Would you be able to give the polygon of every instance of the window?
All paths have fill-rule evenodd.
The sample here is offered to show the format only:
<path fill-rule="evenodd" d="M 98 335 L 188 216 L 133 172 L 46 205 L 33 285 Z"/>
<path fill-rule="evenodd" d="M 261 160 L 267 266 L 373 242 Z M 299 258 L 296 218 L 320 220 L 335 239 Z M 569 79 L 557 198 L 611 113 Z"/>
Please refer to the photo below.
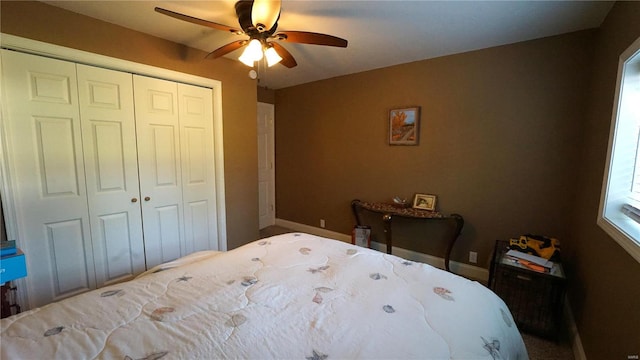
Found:
<path fill-rule="evenodd" d="M 597 223 L 640 263 L 640 37 L 620 56 L 617 83 L 609 142 L 606 171 L 604 177 L 599 213 Z"/>

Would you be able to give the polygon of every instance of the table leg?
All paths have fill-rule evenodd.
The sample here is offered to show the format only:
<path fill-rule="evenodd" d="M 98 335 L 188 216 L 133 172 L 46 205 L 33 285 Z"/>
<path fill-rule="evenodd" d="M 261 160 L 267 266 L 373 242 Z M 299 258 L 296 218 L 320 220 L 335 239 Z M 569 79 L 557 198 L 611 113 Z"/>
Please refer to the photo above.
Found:
<path fill-rule="evenodd" d="M 1 302 L 0 307 L 1 313 L 0 317 L 3 318 L 10 316 L 11 316 L 11 309 L 10 304 L 7 298 L 10 285 L 9 283 L 4 283 L 0 288 L 0 298 Z"/>
<path fill-rule="evenodd" d="M 451 223 L 451 228 L 454 229 L 448 244 L 445 256 L 445 269 L 450 272 L 451 272 L 449 264 L 450 262 L 450 257 L 454 244 L 459 236 L 461 232 L 464 225 L 464 220 L 462 216 L 458 214 L 451 214 L 451 216 L 447 218 L 447 221 Z"/>
<path fill-rule="evenodd" d="M 383 215 L 384 228 L 386 244 L 386 250 L 387 254 L 391 254 L 392 252 L 392 238 L 391 227 L 392 215 L 390 214 L 387 214 Z"/>

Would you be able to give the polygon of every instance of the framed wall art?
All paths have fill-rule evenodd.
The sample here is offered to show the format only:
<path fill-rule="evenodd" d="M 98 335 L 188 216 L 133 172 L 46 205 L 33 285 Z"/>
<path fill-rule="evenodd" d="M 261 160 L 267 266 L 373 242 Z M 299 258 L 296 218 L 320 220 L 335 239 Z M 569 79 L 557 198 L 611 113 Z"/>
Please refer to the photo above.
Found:
<path fill-rule="evenodd" d="M 433 211 L 435 211 L 436 200 L 436 196 L 434 195 L 422 194 L 415 194 L 413 204 L 413 208 L 418 209 Z"/>
<path fill-rule="evenodd" d="M 389 145 L 418 145 L 419 141 L 420 117 L 420 107 L 411 107 L 391 109 L 389 112 Z"/>

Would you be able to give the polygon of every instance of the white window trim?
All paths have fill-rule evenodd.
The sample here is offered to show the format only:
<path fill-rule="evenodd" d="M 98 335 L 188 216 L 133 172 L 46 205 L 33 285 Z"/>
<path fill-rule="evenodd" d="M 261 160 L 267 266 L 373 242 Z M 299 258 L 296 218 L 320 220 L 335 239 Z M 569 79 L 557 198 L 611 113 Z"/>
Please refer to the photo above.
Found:
<path fill-rule="evenodd" d="M 616 132 L 618 129 L 618 120 L 620 109 L 622 103 L 621 92 L 624 81 L 625 69 L 631 58 L 636 57 L 633 61 L 636 68 L 640 68 L 640 63 L 637 59 L 640 55 L 640 37 L 620 55 L 619 61 L 615 96 L 610 131 L 607 156 L 598 215 L 597 220 L 597 224 L 637 261 L 640 262 L 640 225 L 635 218 L 638 218 L 638 212 L 634 211 L 624 211 L 631 208 L 627 206 L 614 205 L 619 209 L 611 210 L 609 188 L 612 172 L 611 168 L 616 138 Z M 630 200 L 629 204 L 637 209 L 637 204 Z"/>

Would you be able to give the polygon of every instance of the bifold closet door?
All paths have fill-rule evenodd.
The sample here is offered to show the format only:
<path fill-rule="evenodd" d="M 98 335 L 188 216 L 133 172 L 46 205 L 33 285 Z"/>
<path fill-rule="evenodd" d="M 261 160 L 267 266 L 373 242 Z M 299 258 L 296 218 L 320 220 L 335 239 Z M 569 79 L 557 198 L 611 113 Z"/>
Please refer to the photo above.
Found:
<path fill-rule="evenodd" d="M 217 228 L 215 169 L 213 129 L 213 96 L 211 89 L 140 76 L 134 76 L 134 89 L 138 152 L 144 235 L 147 268 L 172 260 L 195 251 L 218 249 Z"/>
<path fill-rule="evenodd" d="M 128 280 L 145 270 L 144 248 L 139 190 L 132 74 L 78 64 L 77 70 L 87 191 L 97 286 L 100 287 L 121 281 Z"/>
<path fill-rule="evenodd" d="M 134 75 L 134 92 L 140 183 L 146 263 L 147 268 L 175 259 L 186 253 L 184 229 L 179 134 L 179 121 L 177 83 L 169 81 Z"/>
<path fill-rule="evenodd" d="M 95 277 L 86 190 L 76 76 L 76 64 L 68 62 L 2 50 L 2 83 L 4 95 L 4 120 L 5 124 L 11 188 L 16 209 L 18 240 L 25 252 L 29 273 L 26 280 L 31 306 L 38 306 L 95 288 Z"/>
<path fill-rule="evenodd" d="M 204 250 L 219 250 L 217 231 L 216 193 L 213 128 L 213 114 L 212 89 L 178 83 L 180 137 L 182 170 L 186 249 L 188 253 Z"/>
<path fill-rule="evenodd" d="M 195 251 L 218 249 L 217 228 L 212 89 L 198 87 L 2 49 L 3 119 L 7 153 L 8 184 L 15 204 L 18 241 L 25 251 L 29 274 L 25 279 L 31 307 L 39 306 L 96 288 L 129 279 L 147 269 Z"/>

